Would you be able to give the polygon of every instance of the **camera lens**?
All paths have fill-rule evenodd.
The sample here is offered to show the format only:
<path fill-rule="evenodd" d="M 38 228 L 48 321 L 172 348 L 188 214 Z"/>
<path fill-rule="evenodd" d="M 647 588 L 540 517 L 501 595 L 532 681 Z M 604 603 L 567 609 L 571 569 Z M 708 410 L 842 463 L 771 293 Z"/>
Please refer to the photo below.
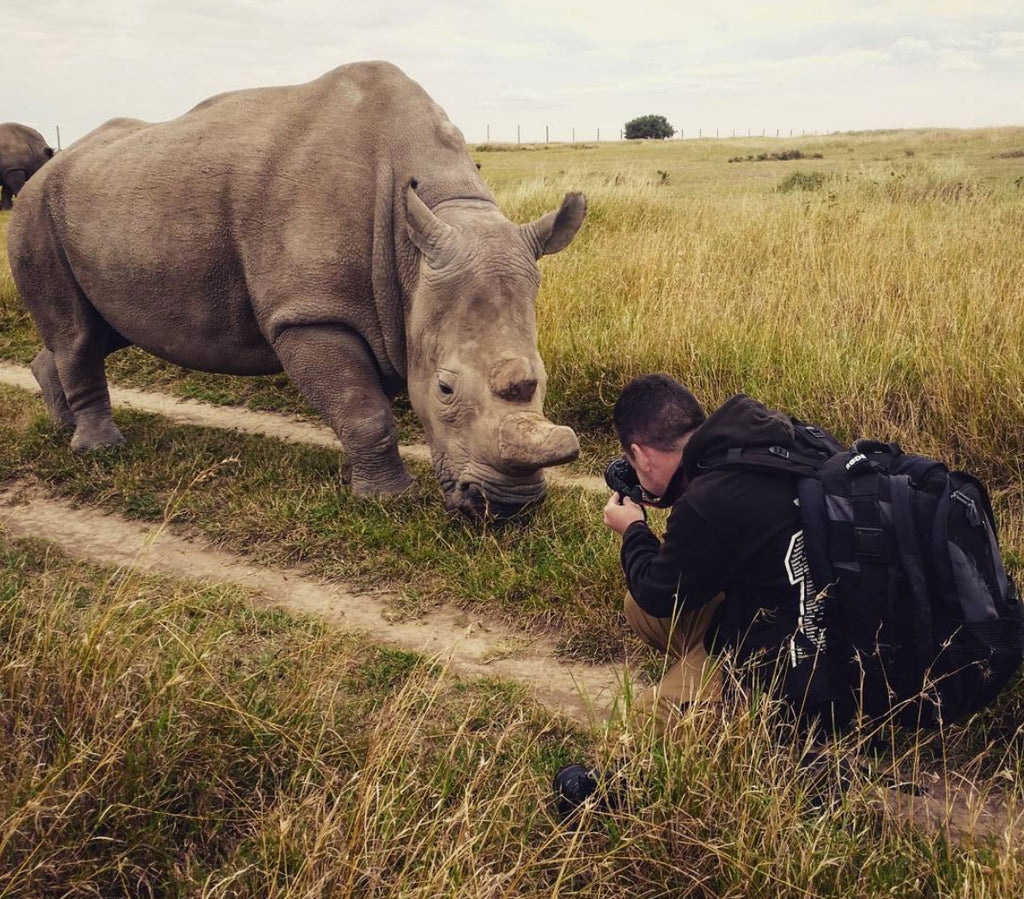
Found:
<path fill-rule="evenodd" d="M 580 764 L 572 764 L 561 768 L 555 775 L 553 785 L 556 796 L 559 813 L 563 816 L 567 816 L 597 790 L 598 784 L 593 771 Z"/>

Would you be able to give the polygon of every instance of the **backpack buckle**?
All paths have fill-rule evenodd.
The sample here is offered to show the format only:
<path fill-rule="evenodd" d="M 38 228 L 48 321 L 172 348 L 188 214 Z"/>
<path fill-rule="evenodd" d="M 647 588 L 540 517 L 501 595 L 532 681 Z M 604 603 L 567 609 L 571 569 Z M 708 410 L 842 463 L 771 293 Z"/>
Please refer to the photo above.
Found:
<path fill-rule="evenodd" d="M 872 527 L 854 527 L 854 552 L 857 557 L 871 559 L 882 559 L 886 555 L 883 529 Z"/>
<path fill-rule="evenodd" d="M 961 490 L 957 490 L 951 493 L 951 499 L 958 502 L 965 507 L 965 513 L 969 524 L 975 527 L 981 525 L 982 521 L 981 515 L 975 502 L 971 497 Z"/>
<path fill-rule="evenodd" d="M 789 451 L 782 447 L 778 446 L 768 446 L 768 452 L 770 453 L 784 459 L 789 459 L 790 455 Z"/>

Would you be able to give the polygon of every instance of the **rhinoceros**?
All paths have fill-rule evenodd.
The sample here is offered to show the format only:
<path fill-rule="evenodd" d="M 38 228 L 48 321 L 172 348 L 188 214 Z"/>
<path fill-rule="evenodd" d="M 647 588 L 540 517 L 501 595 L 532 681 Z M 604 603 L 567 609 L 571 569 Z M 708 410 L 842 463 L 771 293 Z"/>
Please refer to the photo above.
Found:
<path fill-rule="evenodd" d="M 561 251 L 575 236 L 586 213 L 585 197 L 569 192 L 559 208 L 528 224 L 514 225 L 503 215 L 469 155 L 462 134 L 421 87 L 390 63 L 368 62 L 341 66 L 306 84 L 235 91 L 211 97 L 175 120 L 153 124 L 131 119 L 110 120 L 57 156 L 26 186 L 8 225 L 11 271 L 45 344 L 31 365 L 54 420 L 74 429 L 71 446 L 80 453 L 124 441 L 112 419 L 104 359 L 129 344 L 187 368 L 246 376 L 284 371 L 338 436 L 350 461 L 354 494 L 400 493 L 413 482 L 399 455 L 391 401 L 404 390 L 423 426 L 447 505 L 474 518 L 509 516 L 545 495 L 544 469 L 576 458 L 580 448 L 574 432 L 543 417 L 546 373 L 537 349 L 535 310 L 541 256 Z"/>
<path fill-rule="evenodd" d="M 12 206 L 12 199 L 19 194 L 27 180 L 33 176 L 54 154 L 54 150 L 48 146 L 42 135 L 33 128 L 17 123 L 0 123 L 0 210 L 10 210 Z"/>

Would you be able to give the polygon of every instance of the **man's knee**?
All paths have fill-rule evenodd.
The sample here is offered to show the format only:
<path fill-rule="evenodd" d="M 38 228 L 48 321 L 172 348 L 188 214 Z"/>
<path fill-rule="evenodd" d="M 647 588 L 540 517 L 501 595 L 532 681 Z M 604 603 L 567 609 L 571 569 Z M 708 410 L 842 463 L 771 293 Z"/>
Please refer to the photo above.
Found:
<path fill-rule="evenodd" d="M 632 631 L 646 643 L 659 651 L 668 652 L 673 649 L 673 619 L 669 618 L 665 619 L 653 616 L 645 612 L 634 599 L 631 594 L 627 592 L 624 601 L 624 611 L 627 622 Z"/>

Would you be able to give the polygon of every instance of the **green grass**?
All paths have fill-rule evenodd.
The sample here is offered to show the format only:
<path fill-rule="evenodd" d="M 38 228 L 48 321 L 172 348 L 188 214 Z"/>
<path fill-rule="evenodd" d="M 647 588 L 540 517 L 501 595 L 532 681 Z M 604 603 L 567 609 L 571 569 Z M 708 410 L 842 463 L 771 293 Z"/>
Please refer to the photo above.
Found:
<path fill-rule="evenodd" d="M 419 483 L 413 494 L 380 501 L 354 499 L 339 477 L 338 452 L 212 429 L 175 426 L 155 415 L 119 412 L 115 417 L 128 439 L 123 447 L 82 458 L 69 451 L 67 435 L 53 431 L 39 397 L 0 386 L 0 403 L 9 413 L 8 426 L 0 434 L 0 478 L 29 478 L 61 494 L 145 520 L 160 520 L 169 513 L 176 525 L 265 564 L 304 566 L 325 577 L 405 591 L 413 605 L 445 600 L 505 617 L 525 627 L 556 627 L 566 653 L 593 658 L 621 657 L 623 638 L 618 612 L 622 591 L 615 536 L 600 524 L 602 497 L 576 489 L 558 490 L 533 514 L 484 532 L 444 510 L 437 481 L 425 467 L 418 467 Z"/>

